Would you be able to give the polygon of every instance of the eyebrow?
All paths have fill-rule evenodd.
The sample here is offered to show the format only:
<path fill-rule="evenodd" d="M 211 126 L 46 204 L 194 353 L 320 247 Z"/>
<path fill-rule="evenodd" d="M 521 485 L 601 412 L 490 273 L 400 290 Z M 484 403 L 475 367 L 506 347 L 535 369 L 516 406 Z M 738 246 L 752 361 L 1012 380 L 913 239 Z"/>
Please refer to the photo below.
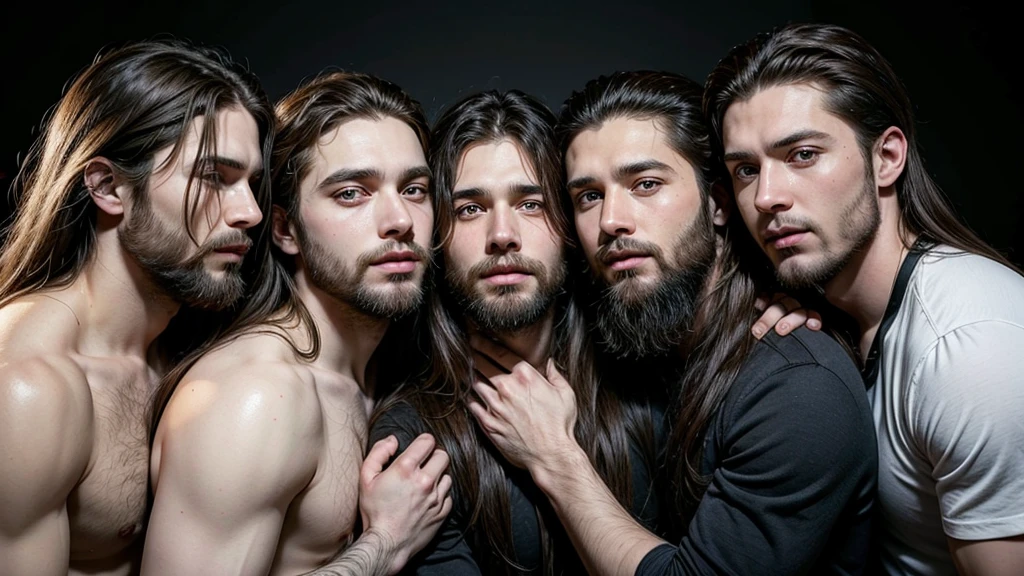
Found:
<path fill-rule="evenodd" d="M 422 165 L 407 169 L 402 173 L 400 181 L 404 183 L 420 178 L 432 178 L 432 172 L 426 165 Z"/>
<path fill-rule="evenodd" d="M 810 129 L 806 129 L 793 133 L 778 140 L 769 145 L 768 149 L 772 151 L 787 148 L 797 143 L 805 140 L 814 139 L 832 140 L 832 137 L 826 133 L 819 131 Z M 746 151 L 735 151 L 724 154 L 723 159 L 724 162 L 747 160 L 752 160 L 755 156 L 752 152 Z"/>
<path fill-rule="evenodd" d="M 460 200 L 486 197 L 491 195 L 489 191 L 481 188 L 465 188 L 453 192 L 452 197 L 453 203 Z M 510 189 L 512 196 L 517 197 L 536 195 L 543 195 L 543 188 L 534 184 L 528 184 L 518 183 L 512 185 Z"/>
<path fill-rule="evenodd" d="M 633 162 L 616 167 L 613 173 L 613 179 L 620 180 L 644 172 L 651 170 L 663 170 L 675 173 L 674 169 L 666 163 L 652 159 Z M 570 180 L 567 184 L 567 189 L 571 191 L 595 184 L 598 179 L 592 176 L 584 176 Z"/>
<path fill-rule="evenodd" d="M 385 178 L 381 171 L 373 168 L 367 168 L 363 169 L 339 169 L 322 180 L 316 189 L 323 189 L 342 182 L 358 180 L 375 179 L 381 180 Z"/>
<path fill-rule="evenodd" d="M 233 169 L 243 171 L 247 170 L 248 167 L 245 163 L 235 159 L 216 155 L 202 157 L 196 164 L 197 166 L 220 165 Z M 258 166 L 254 172 L 259 172 L 263 168 Z"/>

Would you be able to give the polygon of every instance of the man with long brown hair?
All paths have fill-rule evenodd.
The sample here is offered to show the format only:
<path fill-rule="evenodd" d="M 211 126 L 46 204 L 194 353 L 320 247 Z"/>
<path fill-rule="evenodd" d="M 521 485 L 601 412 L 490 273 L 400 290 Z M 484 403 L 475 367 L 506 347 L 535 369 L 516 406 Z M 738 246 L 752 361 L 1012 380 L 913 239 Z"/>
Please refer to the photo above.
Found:
<path fill-rule="evenodd" d="M 740 214 L 784 286 L 816 288 L 855 323 L 853 332 L 873 406 L 879 446 L 879 498 L 883 570 L 895 574 L 1024 574 L 1024 387 L 1021 380 L 1024 345 L 1024 276 L 961 223 L 926 170 L 917 144 L 913 107 L 901 82 L 882 55 L 854 32 L 835 26 L 797 23 L 736 47 L 708 77 L 704 106 L 727 167 Z"/>
<path fill-rule="evenodd" d="M 316 77 L 281 100 L 276 108 L 279 126 L 273 153 L 273 250 L 254 293 L 218 339 L 189 355 L 166 381 L 152 455 L 154 499 L 142 566 L 143 574 L 293 575 L 313 571 L 318 574 L 393 574 L 431 538 L 450 508 L 447 457 L 427 434 L 420 437 L 385 470 L 381 470 L 398 447 L 394 437 L 377 442 L 364 458 L 368 416 L 381 375 L 406 359 L 381 342 L 399 319 L 414 314 L 422 298 L 422 278 L 428 265 L 433 216 L 426 154 L 427 130 L 420 105 L 394 84 L 367 75 L 337 72 Z"/>
<path fill-rule="evenodd" d="M 19 176 L 17 213 L 0 258 L 0 546 L 0 566 L 5 574 L 126 574 L 138 569 L 140 538 L 147 509 L 150 407 L 159 373 L 152 345 L 182 305 L 215 310 L 230 307 L 242 292 L 247 275 L 246 254 L 269 203 L 267 180 L 273 113 L 255 77 L 223 55 L 181 42 L 168 40 L 135 43 L 102 55 L 74 80 L 48 120 L 44 135 L 33 145 Z"/>
<path fill-rule="evenodd" d="M 588 298 L 606 352 L 637 368 L 626 384 L 638 387 L 671 386 L 666 464 L 672 545 L 637 523 L 615 499 L 572 432 L 580 410 L 571 389 L 557 370 L 538 371 L 508 352 L 487 344 L 479 348 L 507 370 L 475 385 L 482 400 L 470 407 L 488 436 L 509 460 L 526 468 L 553 505 L 590 574 L 852 574 L 862 572 L 868 547 L 875 474 L 875 450 L 869 411 L 859 374 L 843 348 L 824 334 L 800 329 L 786 336 L 771 334 L 757 341 L 750 332 L 757 292 L 766 289 L 757 253 L 742 242 L 746 235 L 729 216 L 729 198 L 713 185 L 717 173 L 701 111 L 701 86 L 677 74 L 644 71 L 617 73 L 591 81 L 567 100 L 560 119 L 569 205 L 593 283 Z M 632 362 L 632 358 L 662 358 L 661 373 Z"/>

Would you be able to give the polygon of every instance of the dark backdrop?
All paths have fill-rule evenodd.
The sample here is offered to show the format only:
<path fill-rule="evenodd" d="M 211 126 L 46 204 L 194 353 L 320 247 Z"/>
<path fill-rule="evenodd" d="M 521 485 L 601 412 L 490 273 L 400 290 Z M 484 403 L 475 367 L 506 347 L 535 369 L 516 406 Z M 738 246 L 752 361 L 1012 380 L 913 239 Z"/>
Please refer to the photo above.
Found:
<path fill-rule="evenodd" d="M 100 0 L 57 8 L 55 2 L 29 0 L 0 9 L 0 52 L 3 58 L 3 127 L 0 133 L 0 184 L 5 192 L 17 168 L 17 159 L 31 142 L 47 109 L 59 99 L 66 81 L 85 66 L 104 47 L 165 32 L 227 48 L 235 58 L 247 60 L 274 100 L 324 68 L 335 67 L 375 74 L 398 83 L 422 102 L 430 117 L 465 93 L 491 88 L 518 88 L 540 97 L 556 110 L 570 91 L 597 75 L 623 69 L 651 68 L 677 71 L 700 80 L 729 48 L 760 32 L 791 21 L 823 21 L 847 26 L 869 39 L 894 65 L 915 100 L 926 164 L 969 225 L 1018 264 L 1024 263 L 1024 203 L 1016 175 L 1018 135 L 1023 134 L 1020 105 L 1010 87 L 1021 68 L 1011 51 L 1011 18 L 989 12 L 985 3 L 941 0 L 920 6 L 875 0 L 840 2 L 779 0 L 744 1 L 582 2 L 387 2 L 303 1 L 288 3 L 222 1 L 211 3 L 189 0 L 143 4 Z"/>

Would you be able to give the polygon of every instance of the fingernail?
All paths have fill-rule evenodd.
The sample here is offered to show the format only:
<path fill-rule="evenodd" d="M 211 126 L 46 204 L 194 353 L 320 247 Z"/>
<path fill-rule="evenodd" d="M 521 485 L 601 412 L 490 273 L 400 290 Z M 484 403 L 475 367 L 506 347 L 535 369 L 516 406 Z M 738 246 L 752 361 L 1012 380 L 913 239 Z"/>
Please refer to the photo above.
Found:
<path fill-rule="evenodd" d="M 780 322 L 777 327 L 777 332 L 781 333 L 786 332 L 790 329 L 789 325 L 788 324 L 784 322 Z"/>
<path fill-rule="evenodd" d="M 762 336 L 763 332 L 763 328 L 759 325 L 755 325 L 752 329 L 752 333 L 753 333 L 755 337 L 759 338 Z"/>

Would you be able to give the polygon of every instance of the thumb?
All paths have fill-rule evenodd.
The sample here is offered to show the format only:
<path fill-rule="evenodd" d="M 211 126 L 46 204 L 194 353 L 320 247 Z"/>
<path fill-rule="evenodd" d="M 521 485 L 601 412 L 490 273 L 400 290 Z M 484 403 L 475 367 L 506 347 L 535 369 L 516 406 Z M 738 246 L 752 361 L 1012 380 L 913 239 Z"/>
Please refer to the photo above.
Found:
<path fill-rule="evenodd" d="M 549 357 L 545 369 L 545 374 L 547 381 L 556 387 L 568 387 L 569 385 L 567 381 L 559 371 L 557 368 L 553 359 Z"/>

